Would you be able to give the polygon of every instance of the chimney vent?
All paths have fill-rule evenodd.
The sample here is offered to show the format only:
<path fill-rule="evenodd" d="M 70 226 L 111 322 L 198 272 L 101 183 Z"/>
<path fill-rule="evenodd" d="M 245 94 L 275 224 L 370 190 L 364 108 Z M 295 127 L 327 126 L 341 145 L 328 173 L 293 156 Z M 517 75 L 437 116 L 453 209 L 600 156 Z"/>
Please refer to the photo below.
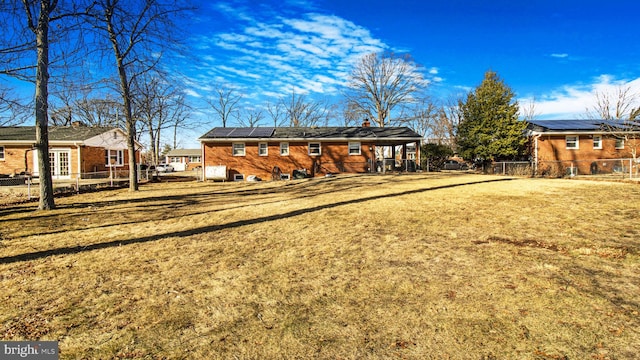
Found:
<path fill-rule="evenodd" d="M 367 119 L 365 119 L 362 124 L 362 127 L 370 127 L 370 121 Z"/>

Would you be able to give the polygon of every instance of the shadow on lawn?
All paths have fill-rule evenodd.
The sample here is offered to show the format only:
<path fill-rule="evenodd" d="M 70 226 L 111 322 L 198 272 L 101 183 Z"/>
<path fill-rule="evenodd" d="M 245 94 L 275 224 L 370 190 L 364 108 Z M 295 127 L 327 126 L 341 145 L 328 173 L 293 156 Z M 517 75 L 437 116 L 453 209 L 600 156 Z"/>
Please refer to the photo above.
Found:
<path fill-rule="evenodd" d="M 244 220 L 236 221 L 220 225 L 213 225 L 164 234 L 160 234 L 125 240 L 119 240 L 102 243 L 93 244 L 85 246 L 65 247 L 10 256 L 0 258 L 0 263 L 5 264 L 34 260 L 44 258 L 51 256 L 76 254 L 96 250 L 125 245 L 150 242 L 172 237 L 184 237 L 249 225 L 284 219 L 318 211 L 356 203 L 360 203 L 380 199 L 402 196 L 436 190 L 479 184 L 515 180 L 512 178 L 502 178 L 438 186 L 382 195 L 378 195 L 332 203 L 314 207 L 296 210 L 285 213 Z"/>

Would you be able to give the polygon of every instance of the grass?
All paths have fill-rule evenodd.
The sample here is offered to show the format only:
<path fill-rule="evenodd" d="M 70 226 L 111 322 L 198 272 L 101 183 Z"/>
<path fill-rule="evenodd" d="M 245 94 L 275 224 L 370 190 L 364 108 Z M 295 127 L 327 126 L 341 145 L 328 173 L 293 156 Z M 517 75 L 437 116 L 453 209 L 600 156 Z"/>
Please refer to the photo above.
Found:
<path fill-rule="evenodd" d="M 475 175 L 421 174 L 394 176 L 351 176 L 288 182 L 238 183 L 169 183 L 144 185 L 136 194 L 120 189 L 57 199 L 58 210 L 37 213 L 32 203 L 0 208 L 0 340 L 58 340 L 62 358 L 113 359 L 147 358 L 152 359 L 390 359 L 634 359 L 640 351 L 640 222 L 640 187 L 636 184 L 553 179 L 516 179 Z"/>

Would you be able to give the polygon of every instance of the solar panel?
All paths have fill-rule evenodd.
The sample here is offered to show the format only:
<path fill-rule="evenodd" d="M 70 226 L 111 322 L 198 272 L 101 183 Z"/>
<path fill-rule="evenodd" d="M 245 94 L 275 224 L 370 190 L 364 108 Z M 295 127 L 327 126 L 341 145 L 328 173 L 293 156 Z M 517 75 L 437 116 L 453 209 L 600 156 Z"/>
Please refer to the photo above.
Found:
<path fill-rule="evenodd" d="M 271 137 L 273 133 L 275 128 L 271 127 L 255 127 L 251 128 L 247 127 L 218 127 L 211 130 L 206 136 L 210 138 L 260 138 Z"/>

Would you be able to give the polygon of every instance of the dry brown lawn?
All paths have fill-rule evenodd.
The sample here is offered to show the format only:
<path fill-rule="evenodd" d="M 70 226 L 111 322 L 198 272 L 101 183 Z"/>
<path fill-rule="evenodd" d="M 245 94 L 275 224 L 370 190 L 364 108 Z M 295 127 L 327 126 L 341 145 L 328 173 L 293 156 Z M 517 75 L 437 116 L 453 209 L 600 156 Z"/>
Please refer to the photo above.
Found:
<path fill-rule="evenodd" d="M 144 185 L 136 194 L 121 189 L 57 199 L 58 210 L 38 213 L 33 203 L 0 207 L 0 340 L 58 340 L 62 359 L 309 359 L 637 359 L 640 353 L 640 188 L 638 184 L 443 174 L 352 176 L 285 182 L 241 183 L 169 183 Z"/>

